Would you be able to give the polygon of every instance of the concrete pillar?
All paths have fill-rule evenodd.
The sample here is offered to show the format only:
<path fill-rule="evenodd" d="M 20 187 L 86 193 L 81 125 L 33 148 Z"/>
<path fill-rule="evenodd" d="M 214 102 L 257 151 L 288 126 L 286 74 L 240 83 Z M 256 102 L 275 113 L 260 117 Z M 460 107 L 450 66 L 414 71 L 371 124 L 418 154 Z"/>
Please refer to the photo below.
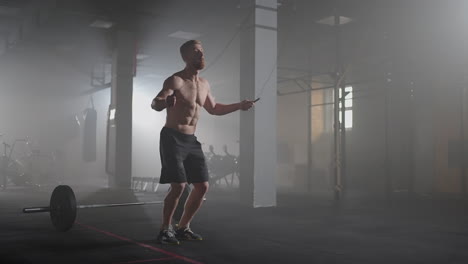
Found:
<path fill-rule="evenodd" d="M 241 99 L 248 99 L 261 98 L 253 110 L 240 112 L 240 185 L 241 201 L 248 206 L 261 207 L 276 206 L 277 153 L 277 138 L 276 134 L 277 126 L 277 48 L 277 0 L 244 0 L 242 6 L 247 9 L 248 18 L 243 26 L 241 37 L 241 44 L 240 95 Z"/>
<path fill-rule="evenodd" d="M 112 62 L 111 100 L 111 108 L 115 109 L 113 123 L 114 127 L 112 127 L 115 136 L 108 138 L 108 144 L 115 146 L 113 155 L 108 155 L 107 159 L 114 159 L 107 162 L 115 167 L 107 170 L 113 172 L 109 174 L 109 187 L 126 188 L 131 188 L 132 136 L 132 102 L 135 52 L 135 33 L 124 30 L 117 30 L 115 38 L 115 47 Z"/>

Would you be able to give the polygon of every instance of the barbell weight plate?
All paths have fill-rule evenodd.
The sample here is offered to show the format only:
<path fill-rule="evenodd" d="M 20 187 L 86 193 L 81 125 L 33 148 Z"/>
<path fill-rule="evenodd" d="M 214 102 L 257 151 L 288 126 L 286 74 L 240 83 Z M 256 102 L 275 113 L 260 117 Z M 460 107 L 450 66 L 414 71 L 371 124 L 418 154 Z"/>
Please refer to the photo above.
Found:
<path fill-rule="evenodd" d="M 76 217 L 77 210 L 76 203 L 76 199 L 73 191 L 71 187 L 66 185 L 58 185 L 54 190 L 51 197 L 50 202 L 50 216 L 52 224 L 55 228 L 57 230 L 61 232 L 65 232 L 73 227 Z"/>

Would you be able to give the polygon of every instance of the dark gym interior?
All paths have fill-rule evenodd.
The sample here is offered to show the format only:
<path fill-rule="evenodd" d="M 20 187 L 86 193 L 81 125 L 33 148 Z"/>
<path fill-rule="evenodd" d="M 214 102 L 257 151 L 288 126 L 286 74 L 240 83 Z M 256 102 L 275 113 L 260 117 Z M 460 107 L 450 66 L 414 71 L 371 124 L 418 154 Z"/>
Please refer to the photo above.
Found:
<path fill-rule="evenodd" d="M 0 263 L 303 263 L 468 264 L 468 212 L 467 177 L 468 149 L 468 0 L 410 0 L 406 1 L 358 0 L 0 0 Z M 161 129 L 168 124 L 169 105 L 163 112 L 152 109 L 152 101 L 166 84 L 166 79 L 186 67 L 179 47 L 188 40 L 200 40 L 207 64 L 198 74 L 209 82 L 210 91 L 218 104 L 236 104 L 261 98 L 251 108 L 222 115 L 210 113 L 206 104 L 197 105 L 200 114 L 195 133 L 202 149 L 209 176 L 209 189 L 190 226 L 193 231 L 204 236 L 202 241 L 183 241 L 178 245 L 160 244 L 157 238 L 161 228 L 164 204 L 171 189 L 162 182 Z M 181 198 L 174 215 L 174 224 L 180 220 L 186 202 Z M 70 188 L 59 195 L 56 188 Z M 178 99 L 175 105 L 190 104 Z"/>

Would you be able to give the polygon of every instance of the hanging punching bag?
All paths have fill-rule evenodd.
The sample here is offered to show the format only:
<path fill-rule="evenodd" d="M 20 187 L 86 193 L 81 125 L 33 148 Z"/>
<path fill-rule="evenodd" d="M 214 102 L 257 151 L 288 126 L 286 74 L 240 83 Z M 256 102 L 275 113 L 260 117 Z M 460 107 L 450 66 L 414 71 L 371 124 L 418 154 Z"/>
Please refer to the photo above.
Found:
<path fill-rule="evenodd" d="M 96 144 L 97 122 L 97 113 L 93 106 L 93 108 L 86 108 L 85 113 L 83 139 L 83 150 L 82 152 L 83 156 L 83 161 L 88 162 L 96 161 Z"/>

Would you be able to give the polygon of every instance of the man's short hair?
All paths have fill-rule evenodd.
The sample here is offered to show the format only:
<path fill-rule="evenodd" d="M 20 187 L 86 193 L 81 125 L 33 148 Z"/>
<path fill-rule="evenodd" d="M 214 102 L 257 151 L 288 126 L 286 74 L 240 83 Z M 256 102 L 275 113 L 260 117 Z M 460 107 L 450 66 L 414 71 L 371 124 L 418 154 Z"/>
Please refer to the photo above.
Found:
<path fill-rule="evenodd" d="M 187 41 L 183 44 L 180 47 L 180 53 L 182 57 L 183 59 L 184 57 L 184 56 L 190 48 L 197 44 L 202 44 L 201 41 L 197 40 L 191 40 Z"/>

